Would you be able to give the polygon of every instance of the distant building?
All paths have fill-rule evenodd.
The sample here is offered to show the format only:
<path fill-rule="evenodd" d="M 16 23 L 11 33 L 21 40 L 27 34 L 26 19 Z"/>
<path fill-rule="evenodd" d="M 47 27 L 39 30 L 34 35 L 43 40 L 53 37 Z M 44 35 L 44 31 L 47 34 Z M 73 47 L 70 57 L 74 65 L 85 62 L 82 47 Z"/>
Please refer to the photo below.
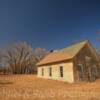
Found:
<path fill-rule="evenodd" d="M 98 79 L 100 75 L 99 71 L 100 73 L 99 60 L 98 55 L 97 55 L 95 50 L 89 42 L 90 41 L 83 41 L 81 42 L 80 42 L 66 48 L 59 50 L 56 52 L 52 52 L 49 54 L 37 64 L 38 66 L 38 77 L 50 79 L 53 79 L 63 81 L 69 82 L 71 83 L 81 81 L 92 81 L 97 79 L 97 77 Z"/>

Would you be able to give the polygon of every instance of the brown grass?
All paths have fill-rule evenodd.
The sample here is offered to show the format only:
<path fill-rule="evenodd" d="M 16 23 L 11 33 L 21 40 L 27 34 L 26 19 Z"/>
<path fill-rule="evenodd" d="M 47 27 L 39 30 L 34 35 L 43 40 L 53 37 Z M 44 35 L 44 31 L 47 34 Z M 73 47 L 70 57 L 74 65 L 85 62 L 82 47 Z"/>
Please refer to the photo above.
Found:
<path fill-rule="evenodd" d="M 97 82 L 87 83 L 81 83 L 69 84 L 65 82 L 61 82 L 52 80 L 41 79 L 36 77 L 37 76 L 31 75 L 7 75 L 5 76 L 0 76 L 0 100 L 100 100 L 100 80 L 96 81 Z"/>

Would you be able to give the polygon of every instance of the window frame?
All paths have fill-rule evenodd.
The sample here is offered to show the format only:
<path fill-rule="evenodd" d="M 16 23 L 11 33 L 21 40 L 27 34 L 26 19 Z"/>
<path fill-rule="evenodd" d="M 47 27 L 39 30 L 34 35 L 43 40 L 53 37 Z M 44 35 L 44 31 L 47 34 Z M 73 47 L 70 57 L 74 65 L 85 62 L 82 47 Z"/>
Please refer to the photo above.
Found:
<path fill-rule="evenodd" d="M 64 76 L 64 72 L 63 74 L 64 70 L 63 72 L 63 66 L 61 66 L 59 67 L 60 73 L 60 77 L 63 78 Z"/>
<path fill-rule="evenodd" d="M 42 70 L 42 74 L 41 72 L 42 76 L 44 76 L 44 68 L 40 69 Z"/>
<path fill-rule="evenodd" d="M 52 67 L 49 67 L 49 75 L 51 78 L 52 74 Z"/>

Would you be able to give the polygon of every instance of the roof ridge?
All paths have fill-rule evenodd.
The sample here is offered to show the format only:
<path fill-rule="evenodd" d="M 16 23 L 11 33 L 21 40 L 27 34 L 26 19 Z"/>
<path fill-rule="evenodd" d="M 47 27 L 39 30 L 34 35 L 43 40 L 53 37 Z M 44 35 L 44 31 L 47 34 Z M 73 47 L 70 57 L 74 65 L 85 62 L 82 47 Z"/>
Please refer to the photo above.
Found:
<path fill-rule="evenodd" d="M 71 45 L 70 44 L 66 47 L 59 49 L 57 49 L 57 52 L 52 52 L 50 53 L 55 53 L 59 52 L 63 50 L 71 47 L 79 44 L 85 42 L 86 43 L 90 41 L 88 40 L 81 40 L 80 42 L 74 43 Z M 55 50 L 54 49 L 54 51 L 55 51 Z"/>
<path fill-rule="evenodd" d="M 72 45 L 78 44 L 84 42 L 88 42 L 90 40 L 80 40 L 75 42 L 71 44 L 70 43 L 70 47 Z"/>
<path fill-rule="evenodd" d="M 63 50 L 66 49 L 70 48 L 74 46 L 76 46 L 82 43 L 86 43 L 90 41 L 87 40 L 82 40 L 82 41 L 75 43 L 73 43 L 73 44 L 66 47 L 58 50 L 58 52 Z"/>

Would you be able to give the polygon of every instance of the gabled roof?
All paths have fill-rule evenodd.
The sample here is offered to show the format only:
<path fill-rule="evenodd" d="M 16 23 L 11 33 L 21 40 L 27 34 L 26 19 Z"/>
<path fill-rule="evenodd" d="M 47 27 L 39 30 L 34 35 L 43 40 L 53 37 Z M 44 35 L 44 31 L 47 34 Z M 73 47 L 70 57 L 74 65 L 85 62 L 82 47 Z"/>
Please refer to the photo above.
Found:
<path fill-rule="evenodd" d="M 68 60 L 74 58 L 72 57 L 76 57 L 75 56 L 81 49 L 81 47 L 82 49 L 87 42 L 88 44 L 88 41 L 86 40 L 81 42 L 80 42 L 68 47 L 57 51 L 58 52 L 53 52 L 49 54 L 37 64 L 38 66 L 52 63 L 57 62 Z"/>

